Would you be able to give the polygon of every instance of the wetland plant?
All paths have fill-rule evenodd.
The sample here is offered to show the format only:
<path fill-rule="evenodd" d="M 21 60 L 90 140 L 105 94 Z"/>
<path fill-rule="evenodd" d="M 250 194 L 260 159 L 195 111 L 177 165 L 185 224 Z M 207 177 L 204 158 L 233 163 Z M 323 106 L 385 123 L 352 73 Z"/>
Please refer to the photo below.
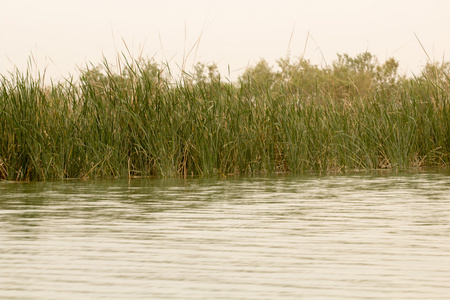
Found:
<path fill-rule="evenodd" d="M 71 78 L 45 85 L 43 76 L 16 71 L 0 78 L 0 180 L 39 180 L 73 178 L 104 177 L 219 175 L 268 172 L 294 172 L 390 168 L 405 168 L 425 166 L 444 166 L 450 163 L 449 63 L 428 64 L 419 76 L 408 78 L 398 75 L 398 63 L 392 58 L 380 64 L 372 54 L 366 52 L 354 57 L 340 55 L 332 65 L 323 68 L 312 64 L 308 60 L 285 58 L 278 60 L 278 71 L 274 69 L 264 60 L 246 69 L 236 82 L 223 81 L 214 64 L 198 64 L 192 74 L 185 73 L 176 79 L 167 67 L 150 60 L 124 59 L 119 73 L 105 60 L 102 65 L 86 67 L 77 81 Z"/>

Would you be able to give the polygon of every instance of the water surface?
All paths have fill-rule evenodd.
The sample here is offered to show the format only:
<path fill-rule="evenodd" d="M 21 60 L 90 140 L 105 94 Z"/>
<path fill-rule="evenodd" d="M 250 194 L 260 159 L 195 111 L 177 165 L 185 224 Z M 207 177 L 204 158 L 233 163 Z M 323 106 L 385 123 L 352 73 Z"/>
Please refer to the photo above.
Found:
<path fill-rule="evenodd" d="M 246 178 L 169 180 L 154 179 L 57 182 L 16 184 L 0 182 L 0 299 L 450 299 L 450 173 L 441 172 L 324 176 L 319 175 Z"/>

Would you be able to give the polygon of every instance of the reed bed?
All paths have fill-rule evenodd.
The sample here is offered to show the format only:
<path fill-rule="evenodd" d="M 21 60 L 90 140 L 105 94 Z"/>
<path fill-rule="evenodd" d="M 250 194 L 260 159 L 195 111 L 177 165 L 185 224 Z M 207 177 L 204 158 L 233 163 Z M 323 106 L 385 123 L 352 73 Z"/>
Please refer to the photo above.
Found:
<path fill-rule="evenodd" d="M 199 175 L 208 176 L 227 176 L 231 174 L 254 173 L 365 170 L 384 168 L 406 168 L 426 166 L 447 166 L 450 161 L 450 116 L 448 64 L 428 65 L 420 77 L 407 78 L 397 75 L 395 61 L 391 60 L 380 64 L 366 53 L 357 57 L 340 56 L 333 66 L 321 69 L 304 60 L 293 62 L 286 59 L 279 61 L 280 71 L 275 71 L 264 61 L 249 69 L 235 82 L 222 81 L 214 65 L 199 64 L 193 73 L 174 79 L 167 68 L 155 62 L 129 59 L 124 61 L 122 70 L 114 72 L 106 60 L 102 66 L 86 68 L 77 81 L 70 79 L 48 85 L 44 85 L 42 77 L 16 71 L 0 78 L 0 180 L 41 180 L 75 178 L 161 176 L 166 177 Z"/>

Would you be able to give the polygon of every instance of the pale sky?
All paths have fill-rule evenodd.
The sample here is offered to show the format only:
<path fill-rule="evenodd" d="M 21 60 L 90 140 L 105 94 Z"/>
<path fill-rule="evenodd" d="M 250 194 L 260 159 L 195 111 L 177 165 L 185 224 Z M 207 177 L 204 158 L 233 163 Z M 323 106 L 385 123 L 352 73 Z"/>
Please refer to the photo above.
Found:
<path fill-rule="evenodd" d="M 232 79 L 236 78 L 246 66 L 254 64 L 261 58 L 265 58 L 271 65 L 276 66 L 276 60 L 289 54 L 294 58 L 302 56 L 319 65 L 331 64 L 337 53 L 357 54 L 368 51 L 376 55 L 381 62 L 390 57 L 396 58 L 400 63 L 401 72 L 408 75 L 421 69 L 427 61 L 427 56 L 418 41 L 416 35 L 432 59 L 439 62 L 450 60 L 450 0 L 269 0 L 248 1 L 242 0 L 213 1 L 209 0 L 162 0 L 158 1 L 126 0 L 0 0 L 0 73 L 5 74 L 16 66 L 21 70 L 25 69 L 31 54 L 35 57 L 37 68 L 41 72 L 46 68 L 47 74 L 55 78 L 78 74 L 77 68 L 91 62 L 95 65 L 101 62 L 103 56 L 113 62 L 118 52 L 126 52 L 125 42 L 134 57 L 154 57 L 157 62 L 168 61 L 172 67 L 172 71 L 179 71 L 185 57 L 187 69 L 195 62 L 216 62 L 223 75 L 228 77 L 228 69 Z M 200 37 L 199 49 L 188 54 Z M 306 43 L 309 31 L 311 36 Z"/>

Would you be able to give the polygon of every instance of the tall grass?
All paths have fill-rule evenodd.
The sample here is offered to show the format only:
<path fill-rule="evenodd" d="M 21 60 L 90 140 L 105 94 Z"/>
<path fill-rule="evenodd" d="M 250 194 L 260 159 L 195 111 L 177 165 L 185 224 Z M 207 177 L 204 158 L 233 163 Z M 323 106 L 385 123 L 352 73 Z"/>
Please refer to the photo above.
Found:
<path fill-rule="evenodd" d="M 164 67 L 150 61 L 125 60 L 122 72 L 114 72 L 106 60 L 102 66 L 84 69 L 78 82 L 70 79 L 44 86 L 42 77 L 16 71 L 0 79 L 0 180 L 39 180 L 73 178 L 104 177 L 219 175 L 266 172 L 293 172 L 389 168 L 407 168 L 421 166 L 441 166 L 450 164 L 450 121 L 448 65 L 429 65 L 420 76 L 413 78 L 400 77 L 394 72 L 395 62 L 378 66 L 368 55 L 354 58 L 340 56 L 338 62 L 328 69 L 322 69 L 306 61 L 292 62 L 281 60 L 281 71 L 275 72 L 267 64 L 249 68 L 237 82 L 224 82 L 213 66 L 200 65 L 194 73 L 175 80 Z M 361 61 L 373 68 L 360 68 Z"/>

